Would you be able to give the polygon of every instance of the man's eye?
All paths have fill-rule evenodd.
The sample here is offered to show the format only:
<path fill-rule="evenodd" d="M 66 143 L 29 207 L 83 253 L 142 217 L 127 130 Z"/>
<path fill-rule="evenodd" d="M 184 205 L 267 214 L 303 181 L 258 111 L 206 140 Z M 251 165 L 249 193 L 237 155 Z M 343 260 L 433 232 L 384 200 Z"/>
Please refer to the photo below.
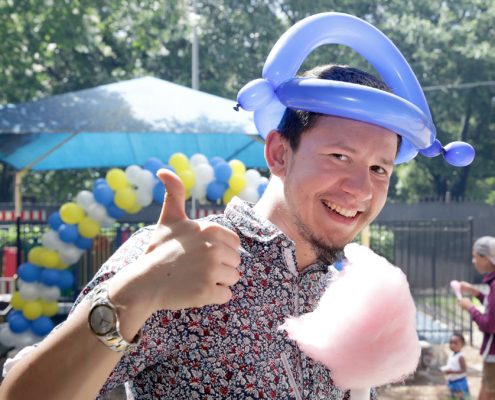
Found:
<path fill-rule="evenodd" d="M 332 154 L 332 156 L 340 160 L 345 161 L 349 158 L 348 157 L 342 154 Z"/>
<path fill-rule="evenodd" d="M 372 166 L 371 169 L 372 170 L 378 173 L 379 174 L 386 174 L 385 168 L 384 170 L 382 167 L 378 166 Z"/>

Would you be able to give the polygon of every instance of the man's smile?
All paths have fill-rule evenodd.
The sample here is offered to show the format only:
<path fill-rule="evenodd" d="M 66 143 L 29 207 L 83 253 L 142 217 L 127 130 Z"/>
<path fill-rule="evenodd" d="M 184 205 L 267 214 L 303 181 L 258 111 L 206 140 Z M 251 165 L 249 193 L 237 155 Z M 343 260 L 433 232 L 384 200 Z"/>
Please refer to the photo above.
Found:
<path fill-rule="evenodd" d="M 322 200 L 323 204 L 329 209 L 337 214 L 346 218 L 352 219 L 353 218 L 357 215 L 358 211 L 354 210 L 349 210 L 344 207 L 328 201 L 324 200 Z"/>

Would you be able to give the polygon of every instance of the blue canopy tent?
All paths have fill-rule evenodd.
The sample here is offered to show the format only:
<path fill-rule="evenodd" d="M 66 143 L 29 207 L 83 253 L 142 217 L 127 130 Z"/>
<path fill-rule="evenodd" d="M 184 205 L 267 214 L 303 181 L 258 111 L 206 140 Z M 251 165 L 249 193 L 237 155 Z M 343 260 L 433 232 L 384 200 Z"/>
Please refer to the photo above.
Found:
<path fill-rule="evenodd" d="M 141 165 L 150 157 L 156 157 L 165 161 L 174 153 L 181 152 L 189 156 L 200 152 L 208 157 L 221 156 L 227 160 L 235 158 L 244 162 L 247 167 L 266 167 L 263 149 L 263 140 L 258 136 L 251 113 L 233 111 L 236 102 L 151 77 L 145 77 L 23 103 L 0 106 L 0 160 L 13 166 L 18 172 L 16 178 L 16 211 L 20 212 L 20 194 L 19 190 L 22 174 L 28 170 L 48 170 L 77 168 L 122 167 L 134 164 Z"/>

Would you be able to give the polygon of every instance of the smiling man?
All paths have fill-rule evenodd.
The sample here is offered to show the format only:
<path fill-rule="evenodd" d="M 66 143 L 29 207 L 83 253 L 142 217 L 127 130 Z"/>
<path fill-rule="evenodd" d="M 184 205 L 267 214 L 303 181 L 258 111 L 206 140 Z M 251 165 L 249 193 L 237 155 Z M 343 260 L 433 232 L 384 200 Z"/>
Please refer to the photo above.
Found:
<path fill-rule="evenodd" d="M 128 399 L 248 399 L 271 398 L 298 399 L 348 399 L 350 395 L 334 387 L 331 371 L 307 356 L 277 328 L 288 318 L 313 311 L 326 288 L 327 281 L 337 274 L 331 265 L 340 257 L 343 247 L 377 216 L 384 205 L 395 158 L 400 147 L 400 136 L 386 128 L 350 119 L 287 109 L 278 129 L 271 131 L 266 140 L 265 155 L 272 176 L 264 196 L 254 207 L 236 198 L 227 206 L 224 214 L 199 221 L 188 221 L 184 211 L 184 188 L 179 178 L 169 171 L 161 170 L 158 174 L 168 191 L 158 225 L 140 230 L 111 257 L 80 295 L 69 319 L 33 350 L 19 360 L 7 363 L 8 374 L 0 389 L 1 399 L 100 399 L 118 385 L 125 383 Z M 308 72 L 304 76 L 343 81 L 390 91 L 385 84 L 367 73 L 345 66 L 327 65 Z M 373 389 L 369 398 L 377 399 Z"/>

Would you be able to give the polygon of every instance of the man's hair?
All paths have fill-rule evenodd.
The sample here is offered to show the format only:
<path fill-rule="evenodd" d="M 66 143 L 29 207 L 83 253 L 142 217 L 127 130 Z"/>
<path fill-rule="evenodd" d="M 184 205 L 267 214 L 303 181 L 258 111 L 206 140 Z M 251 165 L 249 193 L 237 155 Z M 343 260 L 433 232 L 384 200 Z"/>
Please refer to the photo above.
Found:
<path fill-rule="evenodd" d="M 306 78 L 324 79 L 352 83 L 370 87 L 385 91 L 393 94 L 392 90 L 387 84 L 370 74 L 354 68 L 345 65 L 331 64 L 319 66 L 310 69 L 297 77 Z M 307 111 L 297 110 L 287 108 L 281 121 L 277 129 L 281 132 L 282 136 L 288 140 L 293 151 L 297 151 L 301 138 L 302 134 L 314 127 L 319 117 L 324 114 Z M 399 152 L 402 140 L 401 135 L 398 135 L 397 155 Z"/>

